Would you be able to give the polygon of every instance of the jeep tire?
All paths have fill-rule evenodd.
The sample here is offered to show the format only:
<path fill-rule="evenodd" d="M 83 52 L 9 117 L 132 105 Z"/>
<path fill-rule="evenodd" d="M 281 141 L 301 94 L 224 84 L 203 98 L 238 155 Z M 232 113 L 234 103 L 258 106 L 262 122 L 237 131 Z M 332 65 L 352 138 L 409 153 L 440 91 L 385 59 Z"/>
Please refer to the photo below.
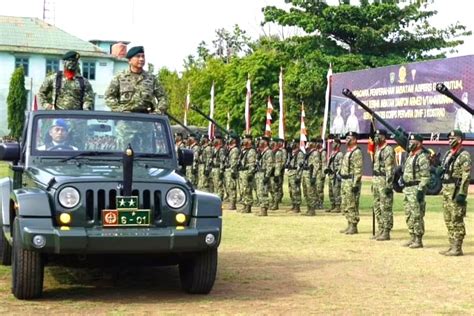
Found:
<path fill-rule="evenodd" d="M 24 249 L 22 245 L 19 226 L 18 219 L 15 219 L 13 226 L 12 272 L 12 292 L 15 297 L 19 299 L 31 299 L 41 297 L 43 289 L 44 267 L 44 262 L 41 253 Z"/>
<path fill-rule="evenodd" d="M 216 248 L 213 248 L 196 254 L 195 256 L 180 263 L 179 265 L 180 279 L 183 290 L 191 294 L 208 294 L 211 290 L 214 284 L 217 270 L 218 256 L 218 252 Z"/>
<path fill-rule="evenodd" d="M 3 230 L 1 230 L 0 233 L 0 264 L 4 266 L 8 266 L 12 264 L 12 247 L 8 242 L 7 238 L 5 238 L 5 233 L 4 235 Z"/>

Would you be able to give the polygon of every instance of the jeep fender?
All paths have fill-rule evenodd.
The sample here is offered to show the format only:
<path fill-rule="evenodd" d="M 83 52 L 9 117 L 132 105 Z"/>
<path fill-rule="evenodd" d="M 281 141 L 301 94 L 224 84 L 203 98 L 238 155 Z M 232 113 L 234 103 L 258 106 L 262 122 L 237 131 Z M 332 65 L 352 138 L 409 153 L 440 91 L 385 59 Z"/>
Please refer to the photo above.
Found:
<path fill-rule="evenodd" d="M 0 209 L 1 215 L 0 220 L 0 224 L 9 226 L 10 224 L 10 216 L 9 212 L 10 208 L 10 194 L 12 186 L 12 181 L 8 178 L 3 178 L 1 179 L 0 180 Z"/>
<path fill-rule="evenodd" d="M 201 191 L 196 190 L 194 196 L 194 200 L 192 214 L 193 217 L 222 217 L 222 203 L 219 197 L 216 195 Z"/>
<path fill-rule="evenodd" d="M 16 215 L 23 217 L 52 217 L 48 195 L 45 191 L 35 188 L 22 188 L 22 189 L 13 190 L 12 197 L 17 206 L 18 211 Z"/>

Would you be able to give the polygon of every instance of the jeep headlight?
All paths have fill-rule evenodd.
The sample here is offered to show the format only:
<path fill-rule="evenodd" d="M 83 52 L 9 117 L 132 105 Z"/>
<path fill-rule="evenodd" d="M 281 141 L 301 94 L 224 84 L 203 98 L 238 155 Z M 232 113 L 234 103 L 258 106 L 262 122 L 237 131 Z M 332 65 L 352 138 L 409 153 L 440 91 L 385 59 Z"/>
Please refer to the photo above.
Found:
<path fill-rule="evenodd" d="M 61 206 L 65 208 L 73 208 L 78 205 L 78 204 L 80 200 L 80 195 L 78 190 L 72 187 L 66 187 L 62 189 L 61 189 L 59 193 L 58 199 Z"/>
<path fill-rule="evenodd" d="M 176 209 L 181 208 L 186 202 L 186 195 L 184 191 L 182 189 L 178 188 L 174 188 L 170 190 L 169 190 L 166 195 L 166 201 L 169 206 Z"/>

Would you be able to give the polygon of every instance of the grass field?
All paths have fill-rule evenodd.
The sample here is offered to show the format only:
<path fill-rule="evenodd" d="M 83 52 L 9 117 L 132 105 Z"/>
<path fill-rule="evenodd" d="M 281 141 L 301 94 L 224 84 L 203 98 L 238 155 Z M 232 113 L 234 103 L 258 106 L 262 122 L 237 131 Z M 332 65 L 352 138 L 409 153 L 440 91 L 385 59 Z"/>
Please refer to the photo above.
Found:
<path fill-rule="evenodd" d="M 404 216 L 401 211 L 402 195 L 395 194 L 395 225 L 391 241 L 379 242 L 371 240 L 370 181 L 363 184 L 361 204 L 361 220 L 358 235 L 348 236 L 337 232 L 346 225 L 341 215 L 319 212 L 314 218 L 290 214 L 282 210 L 273 212 L 266 218 L 224 210 L 224 234 L 220 249 L 217 281 L 211 294 L 204 296 L 189 296 L 180 291 L 177 269 L 173 267 L 147 269 L 105 270 L 78 270 L 59 268 L 46 268 L 44 297 L 34 301 L 18 301 L 10 293 L 10 267 L 0 267 L 0 314 L 106 314 L 115 315 L 138 314 L 315 314 L 474 314 L 474 229 L 473 212 L 474 199 L 471 193 L 466 223 L 468 234 L 465 240 L 464 257 L 445 257 L 438 254 L 447 244 L 446 231 L 442 217 L 440 196 L 429 197 L 426 218 L 426 232 L 423 249 L 408 249 L 400 246 L 407 236 Z"/>

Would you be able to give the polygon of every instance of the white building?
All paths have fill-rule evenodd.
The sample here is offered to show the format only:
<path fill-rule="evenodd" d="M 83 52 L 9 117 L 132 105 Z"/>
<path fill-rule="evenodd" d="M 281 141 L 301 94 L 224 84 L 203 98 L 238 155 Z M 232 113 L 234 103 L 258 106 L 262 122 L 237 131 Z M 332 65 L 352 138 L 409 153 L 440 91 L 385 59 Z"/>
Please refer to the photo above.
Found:
<path fill-rule="evenodd" d="M 25 87 L 28 91 L 28 107 L 32 104 L 33 96 L 36 95 L 46 75 L 51 72 L 62 70 L 61 58 L 64 53 L 71 50 L 77 51 L 81 56 L 81 72 L 90 82 L 95 93 L 95 110 L 102 110 L 108 109 L 105 104 L 104 94 L 114 74 L 126 68 L 128 64 L 126 58 L 111 55 L 111 47 L 117 41 L 109 41 L 93 40 L 94 44 L 80 39 L 36 18 L 0 16 L 0 136 L 7 134 L 7 104 L 6 104 L 11 76 L 16 67 L 23 66 L 25 70 Z M 129 42 L 121 42 L 127 44 Z"/>

